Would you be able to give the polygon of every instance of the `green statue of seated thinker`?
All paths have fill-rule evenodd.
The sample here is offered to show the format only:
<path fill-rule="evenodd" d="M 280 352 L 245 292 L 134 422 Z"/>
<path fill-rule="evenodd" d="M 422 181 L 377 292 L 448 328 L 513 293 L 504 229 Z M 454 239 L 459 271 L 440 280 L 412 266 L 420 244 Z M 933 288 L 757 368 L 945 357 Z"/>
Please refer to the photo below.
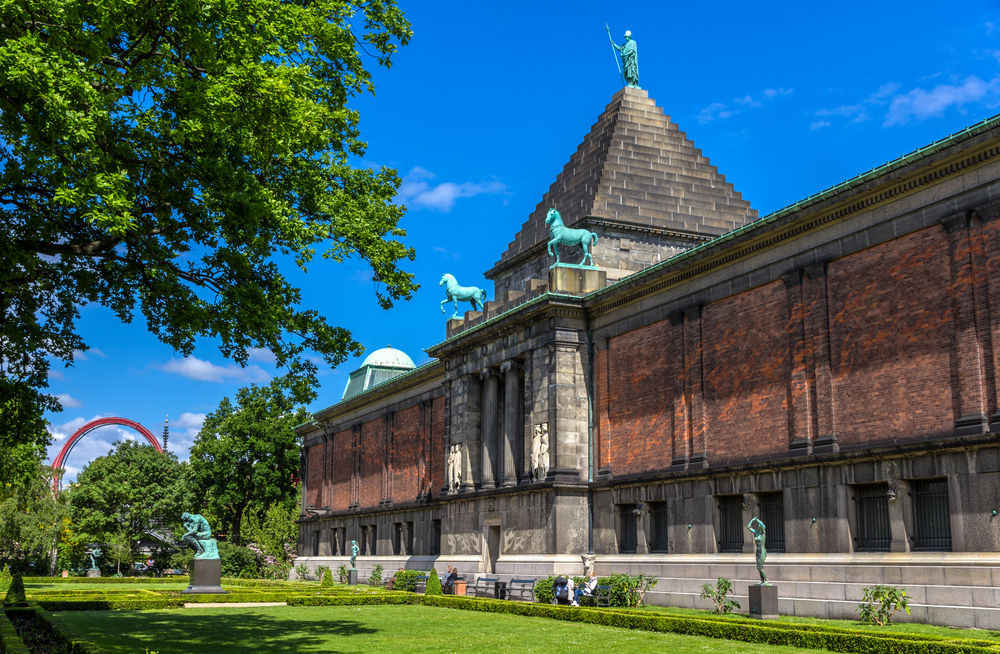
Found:
<path fill-rule="evenodd" d="M 195 559 L 219 559 L 216 540 L 211 537 L 211 529 L 206 519 L 200 515 L 184 512 L 181 517 L 186 531 L 182 539 L 195 549 Z"/>

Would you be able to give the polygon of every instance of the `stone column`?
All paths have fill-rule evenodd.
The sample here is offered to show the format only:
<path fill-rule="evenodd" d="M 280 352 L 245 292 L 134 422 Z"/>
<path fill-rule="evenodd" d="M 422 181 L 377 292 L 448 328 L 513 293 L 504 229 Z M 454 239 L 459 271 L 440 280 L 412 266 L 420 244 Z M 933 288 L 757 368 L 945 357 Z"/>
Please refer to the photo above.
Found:
<path fill-rule="evenodd" d="M 839 452 L 835 427 L 835 409 L 833 380 L 830 348 L 831 326 L 829 312 L 829 288 L 828 265 L 826 261 L 808 266 L 804 269 L 809 278 L 807 299 L 808 309 L 804 318 L 807 344 L 811 344 L 809 369 L 814 380 L 814 394 L 813 392 L 815 426 L 814 437 L 811 453 Z"/>
<path fill-rule="evenodd" d="M 686 470 L 690 458 L 689 403 L 686 387 L 685 345 L 684 318 L 684 312 L 677 312 L 667 317 L 671 325 L 672 347 L 673 355 L 671 360 L 673 417 L 672 422 L 672 456 L 671 471 Z"/>
<path fill-rule="evenodd" d="M 812 396 L 807 365 L 811 347 L 806 337 L 805 324 L 805 305 L 803 295 L 803 274 L 801 269 L 781 276 L 786 285 L 790 313 L 787 329 L 789 340 L 788 344 L 791 362 L 790 371 L 788 414 L 789 453 L 793 455 L 806 455 L 811 454 L 813 436 L 812 431 Z"/>
<path fill-rule="evenodd" d="M 308 475 L 308 448 L 304 446 L 300 449 L 300 457 L 299 476 L 301 481 L 302 491 L 301 496 L 300 515 L 307 515 L 306 509 L 307 499 Z"/>
<path fill-rule="evenodd" d="M 502 487 L 512 487 L 518 485 L 518 478 L 515 458 L 517 451 L 517 439 L 521 431 L 519 417 L 519 407 L 523 401 L 523 396 L 521 391 L 520 362 L 516 360 L 508 360 L 501 363 L 500 370 L 504 377 L 504 402 L 502 440 L 503 450 L 503 466 Z"/>
<path fill-rule="evenodd" d="M 496 486 L 497 434 L 499 406 L 499 377 L 495 371 L 489 368 L 485 368 L 479 373 L 483 388 L 482 423 L 482 489 L 491 489 Z"/>
<path fill-rule="evenodd" d="M 956 435 L 980 434 L 989 432 L 989 423 L 986 413 L 982 352 L 976 329 L 974 286 L 969 228 L 970 216 L 966 211 L 940 221 L 946 228 L 949 247 L 951 274 L 951 284 L 950 291 L 955 319 L 955 348 L 958 366 L 957 375 L 958 386 L 954 391 L 958 401 L 959 416 L 956 422 Z"/>
<path fill-rule="evenodd" d="M 595 479 L 608 482 L 613 476 L 610 444 L 612 437 L 610 418 L 610 342 L 608 338 L 598 338 L 595 342 L 595 398 L 596 426 Z"/>
<path fill-rule="evenodd" d="M 357 509 L 360 503 L 360 478 L 361 464 L 360 449 L 361 425 L 357 424 L 352 427 L 352 461 L 353 465 L 351 481 L 351 497 L 350 508 Z"/>
<path fill-rule="evenodd" d="M 703 351 L 702 308 L 698 306 L 685 310 L 686 322 L 684 329 L 685 379 L 687 394 L 690 399 L 690 435 L 691 451 L 689 468 L 708 468 L 706 435 L 706 411 L 703 393 Z"/>
<path fill-rule="evenodd" d="M 553 357 L 549 380 L 549 441 L 548 445 L 549 461 L 548 480 L 560 483 L 573 483 L 586 482 L 589 459 L 587 388 L 583 358 L 586 352 L 585 339 L 577 329 L 557 330 L 553 350 Z"/>
<path fill-rule="evenodd" d="M 980 218 L 980 237 L 983 243 L 984 261 L 981 274 L 985 280 L 986 309 L 984 317 L 988 327 L 983 331 L 984 337 L 989 340 L 992 357 L 993 386 L 990 401 L 995 410 L 991 418 L 991 431 L 1000 431 L 1000 278 L 996 273 L 1000 268 L 1000 220 L 1000 203 L 994 203 L 978 211 Z"/>

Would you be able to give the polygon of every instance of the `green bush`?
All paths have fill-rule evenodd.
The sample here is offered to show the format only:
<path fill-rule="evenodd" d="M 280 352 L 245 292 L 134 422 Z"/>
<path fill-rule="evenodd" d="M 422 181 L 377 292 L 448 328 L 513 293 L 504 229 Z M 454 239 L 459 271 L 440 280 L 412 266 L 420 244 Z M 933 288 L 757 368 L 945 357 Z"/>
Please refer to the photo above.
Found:
<path fill-rule="evenodd" d="M 867 624 L 875 624 L 881 626 L 889 624 L 892 616 L 900 610 L 904 610 L 906 614 L 910 614 L 905 588 L 901 589 L 891 586 L 878 585 L 863 588 L 863 599 L 858 608 L 861 622 Z"/>
<path fill-rule="evenodd" d="M 347 566 L 345 564 L 341 564 L 337 569 L 337 573 L 338 579 L 340 584 L 346 584 L 348 580 L 348 575 L 349 575 Z"/>
<path fill-rule="evenodd" d="M 432 568 L 429 573 L 424 595 L 443 595 L 443 592 L 440 580 L 435 568 Z"/>
<path fill-rule="evenodd" d="M 639 575 L 631 576 L 623 574 L 617 574 L 606 577 L 600 577 L 597 585 L 610 586 L 610 606 L 615 607 L 628 608 L 642 605 L 645 593 L 656 585 L 656 578 L 649 575 Z M 550 576 L 543 579 L 537 580 L 535 586 L 535 598 L 537 603 L 551 604 L 553 599 L 553 586 L 556 576 Z M 574 588 L 578 588 L 588 581 L 586 577 L 573 576 Z"/>
<path fill-rule="evenodd" d="M 307 564 L 303 563 L 294 567 L 296 575 L 296 580 L 301 581 L 307 581 L 309 573 L 309 568 Z"/>
<path fill-rule="evenodd" d="M 369 585 L 380 585 L 382 581 L 384 571 L 384 567 L 380 564 L 375 564 L 369 576 Z"/>
<path fill-rule="evenodd" d="M 416 570 L 397 570 L 394 575 L 394 580 L 392 589 L 399 591 L 416 592 L 417 582 L 417 578 L 424 575 L 424 573 Z"/>
<path fill-rule="evenodd" d="M 27 602 L 23 580 L 20 574 L 15 574 L 6 595 L 5 600 L 5 604 L 9 606 L 14 605 L 24 604 Z"/>
<path fill-rule="evenodd" d="M 727 599 L 728 593 L 732 590 L 733 586 L 731 582 L 723 577 L 719 577 L 715 587 L 708 583 L 704 584 L 700 596 L 701 599 L 711 599 L 715 606 L 714 612 L 717 614 L 729 614 L 734 608 L 739 610 L 740 604 L 734 600 Z"/>
<path fill-rule="evenodd" d="M 248 548 L 224 541 L 218 543 L 218 550 L 222 564 L 222 575 L 226 577 L 240 577 L 246 575 L 257 577 L 259 573 L 256 555 Z"/>
<path fill-rule="evenodd" d="M 30 651 L 18 636 L 12 623 L 2 611 L 0 611 L 0 652 L 7 654 L 30 654 Z"/>
<path fill-rule="evenodd" d="M 334 583 L 331 571 L 329 567 L 324 567 L 323 571 L 322 578 L 320 585 L 322 587 L 333 587 Z"/>
<path fill-rule="evenodd" d="M 2 571 L 0 571 L 0 592 L 6 592 L 9 588 L 11 584 L 12 580 L 12 576 L 9 567 L 9 565 L 5 564 Z"/>

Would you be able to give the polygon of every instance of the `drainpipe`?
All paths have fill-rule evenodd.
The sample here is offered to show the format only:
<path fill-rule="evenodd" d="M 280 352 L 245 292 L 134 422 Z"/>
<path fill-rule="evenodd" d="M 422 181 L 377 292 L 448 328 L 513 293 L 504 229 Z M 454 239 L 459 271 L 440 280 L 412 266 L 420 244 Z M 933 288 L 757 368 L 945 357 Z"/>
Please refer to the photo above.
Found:
<path fill-rule="evenodd" d="M 587 380 L 588 420 L 588 554 L 594 554 L 594 509 L 593 490 L 591 486 L 594 481 L 595 445 L 595 410 L 594 406 L 595 398 L 595 378 L 594 369 L 595 361 L 594 346 L 588 310 L 584 305 L 584 315 L 587 338 L 588 371 Z"/>

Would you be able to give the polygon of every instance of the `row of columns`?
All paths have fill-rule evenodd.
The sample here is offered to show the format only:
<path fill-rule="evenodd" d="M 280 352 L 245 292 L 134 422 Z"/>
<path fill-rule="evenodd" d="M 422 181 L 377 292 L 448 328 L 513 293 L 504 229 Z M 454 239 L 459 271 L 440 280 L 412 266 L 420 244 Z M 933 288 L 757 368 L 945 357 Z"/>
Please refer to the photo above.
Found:
<path fill-rule="evenodd" d="M 506 360 L 496 369 L 487 367 L 480 371 L 483 397 L 481 418 L 482 456 L 482 488 L 513 487 L 518 485 L 516 462 L 518 436 L 522 429 L 519 408 L 523 400 L 520 371 L 522 366 L 518 360 Z M 500 382 L 502 376 L 504 387 L 503 402 L 500 401 Z"/>

